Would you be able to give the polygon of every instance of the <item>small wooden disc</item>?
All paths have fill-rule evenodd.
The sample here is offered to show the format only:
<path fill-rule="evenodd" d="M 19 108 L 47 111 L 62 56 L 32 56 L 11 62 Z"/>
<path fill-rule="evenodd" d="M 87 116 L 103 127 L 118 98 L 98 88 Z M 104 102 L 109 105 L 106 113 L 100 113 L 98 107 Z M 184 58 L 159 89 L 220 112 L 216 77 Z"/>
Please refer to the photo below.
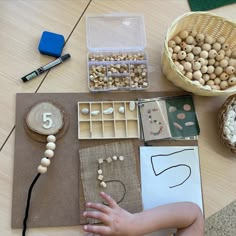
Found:
<path fill-rule="evenodd" d="M 25 128 L 26 132 L 30 135 L 30 137 L 40 142 L 47 142 L 47 136 L 51 134 L 54 135 L 58 138 L 62 137 L 67 130 L 69 125 L 69 118 L 65 111 L 63 107 L 58 104 L 55 103 L 50 101 L 42 101 L 30 107 L 26 114 L 25 119 Z"/>

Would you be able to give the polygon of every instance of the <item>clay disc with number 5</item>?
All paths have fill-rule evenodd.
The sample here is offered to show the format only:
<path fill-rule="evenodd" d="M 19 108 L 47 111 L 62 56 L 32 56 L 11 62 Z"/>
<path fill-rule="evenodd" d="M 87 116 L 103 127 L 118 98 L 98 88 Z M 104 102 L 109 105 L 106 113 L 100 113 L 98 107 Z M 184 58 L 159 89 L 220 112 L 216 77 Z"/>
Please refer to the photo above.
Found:
<path fill-rule="evenodd" d="M 46 101 L 42 102 L 40 102 L 31 107 L 27 113 L 25 118 L 26 126 L 26 130 L 29 135 L 34 139 L 41 142 L 45 142 L 46 140 L 46 136 L 51 135 L 56 135 L 58 139 L 59 138 L 64 134 L 68 127 L 68 125 L 69 121 L 68 116 L 65 112 L 64 108 L 63 108 L 58 104 L 52 102 Z"/>

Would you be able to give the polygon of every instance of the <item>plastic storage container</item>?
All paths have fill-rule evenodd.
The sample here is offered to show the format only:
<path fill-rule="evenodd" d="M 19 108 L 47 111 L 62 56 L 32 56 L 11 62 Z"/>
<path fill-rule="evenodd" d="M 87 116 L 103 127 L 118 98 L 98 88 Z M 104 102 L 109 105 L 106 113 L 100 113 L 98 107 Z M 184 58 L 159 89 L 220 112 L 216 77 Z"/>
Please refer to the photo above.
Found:
<path fill-rule="evenodd" d="M 146 52 L 144 51 L 146 44 L 144 21 L 142 16 L 132 15 L 105 15 L 101 16 L 88 16 L 86 20 L 87 34 L 87 44 L 89 51 L 87 56 L 88 74 L 88 86 L 91 91 L 103 91 L 126 90 L 143 90 L 149 88 L 148 73 L 148 61 Z"/>

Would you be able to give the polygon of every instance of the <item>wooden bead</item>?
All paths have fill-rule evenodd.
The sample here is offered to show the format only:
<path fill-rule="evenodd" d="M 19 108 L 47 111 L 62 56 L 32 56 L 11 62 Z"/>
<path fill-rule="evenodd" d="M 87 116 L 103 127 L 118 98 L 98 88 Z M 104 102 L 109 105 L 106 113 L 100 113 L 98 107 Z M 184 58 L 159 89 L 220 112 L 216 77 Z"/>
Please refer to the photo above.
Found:
<path fill-rule="evenodd" d="M 186 71 L 190 71 L 192 68 L 192 64 L 189 62 L 184 62 L 184 68 Z"/>
<path fill-rule="evenodd" d="M 99 160 L 98 158 L 98 163 L 101 164 L 103 163 L 103 159 L 101 157 Z"/>
<path fill-rule="evenodd" d="M 185 59 L 186 55 L 186 52 L 185 51 L 182 51 L 178 52 L 178 58 L 181 60 Z"/>
<path fill-rule="evenodd" d="M 222 37 L 218 37 L 216 40 L 218 43 L 223 44 L 224 44 L 226 39 L 224 38 L 226 37 L 221 36 Z"/>
<path fill-rule="evenodd" d="M 217 57 L 215 57 L 217 61 L 222 61 L 220 60 L 224 59 L 225 56 L 224 53 L 220 52 L 215 56 Z"/>
<path fill-rule="evenodd" d="M 227 65 L 231 66 L 235 66 L 236 68 L 236 59 L 230 58 L 229 60 L 229 64 Z"/>
<path fill-rule="evenodd" d="M 189 33 L 186 31 L 181 31 L 179 34 L 180 38 L 182 39 L 186 39 L 188 37 Z"/>
<path fill-rule="evenodd" d="M 41 165 L 45 167 L 48 167 L 50 164 L 50 160 L 47 158 L 45 157 L 41 159 Z"/>
<path fill-rule="evenodd" d="M 100 169 L 97 171 L 100 176 L 102 173 L 103 173 L 101 169 Z"/>
<path fill-rule="evenodd" d="M 56 142 L 56 137 L 53 135 L 49 135 L 47 138 L 47 142 Z"/>
<path fill-rule="evenodd" d="M 215 61 L 215 60 L 216 59 L 212 58 L 208 60 L 208 65 L 214 65 Z"/>
<path fill-rule="evenodd" d="M 187 72 L 185 75 L 187 78 L 191 80 L 193 77 L 192 72 Z"/>
<path fill-rule="evenodd" d="M 231 57 L 232 51 L 229 47 L 225 52 L 225 55 L 229 57 Z"/>
<path fill-rule="evenodd" d="M 236 85 L 236 77 L 231 77 L 230 79 L 229 77 L 228 84 L 231 86 Z"/>
<path fill-rule="evenodd" d="M 228 60 L 224 59 L 220 61 L 220 66 L 223 67 L 223 68 L 228 66 Z"/>
<path fill-rule="evenodd" d="M 210 78 L 210 76 L 208 74 L 204 74 L 203 77 L 203 78 L 205 81 L 206 83 Z"/>
<path fill-rule="evenodd" d="M 183 47 L 183 50 L 187 53 L 191 52 L 192 48 L 190 45 L 187 45 Z"/>
<path fill-rule="evenodd" d="M 225 43 L 222 45 L 222 49 L 225 50 L 229 49 L 229 44 Z"/>
<path fill-rule="evenodd" d="M 205 43 L 202 45 L 202 49 L 206 51 L 210 51 L 211 49 L 211 45 L 207 43 Z"/>
<path fill-rule="evenodd" d="M 176 46 L 176 42 L 174 40 L 170 40 L 168 43 L 168 46 L 172 48 L 174 48 Z"/>
<path fill-rule="evenodd" d="M 179 64 L 178 63 L 177 67 L 181 73 L 182 71 L 183 73 L 184 68 L 183 65 Z"/>
<path fill-rule="evenodd" d="M 119 156 L 119 160 L 122 161 L 124 160 L 124 157 L 123 156 Z"/>
<path fill-rule="evenodd" d="M 175 36 L 174 39 L 174 41 L 177 43 L 175 44 L 179 44 L 183 41 L 182 40 L 179 36 Z"/>
<path fill-rule="evenodd" d="M 227 75 L 228 73 L 229 75 L 234 74 L 235 70 L 236 69 L 232 66 L 228 66 L 225 71 L 226 71 Z"/>
<path fill-rule="evenodd" d="M 224 81 L 228 79 L 229 77 L 230 76 L 226 73 L 224 72 L 220 75 L 220 79 Z"/>
<path fill-rule="evenodd" d="M 213 85 L 210 87 L 214 90 L 221 90 L 221 89 L 219 85 Z"/>
<path fill-rule="evenodd" d="M 172 59 L 173 61 L 177 61 L 178 60 L 178 56 L 177 53 L 173 53 L 172 55 Z"/>
<path fill-rule="evenodd" d="M 37 168 L 38 173 L 43 174 L 47 172 L 47 167 L 41 165 L 40 164 Z"/>
<path fill-rule="evenodd" d="M 214 80 L 216 78 L 216 74 L 215 73 L 211 73 L 209 76 L 211 80 Z"/>
<path fill-rule="evenodd" d="M 214 81 L 212 80 L 208 80 L 206 84 L 211 86 L 214 85 Z"/>
<path fill-rule="evenodd" d="M 189 34 L 190 35 L 193 37 L 195 37 L 197 35 L 197 31 L 193 30 L 191 30 Z"/>
<path fill-rule="evenodd" d="M 196 55 L 200 54 L 201 50 L 201 48 L 199 47 L 195 47 L 192 49 L 192 53 L 195 55 Z"/>
<path fill-rule="evenodd" d="M 181 51 L 181 47 L 177 45 L 178 46 L 175 46 L 173 50 L 174 52 L 175 53 L 179 53 L 177 52 Z"/>
<path fill-rule="evenodd" d="M 215 71 L 214 71 L 216 75 L 220 75 L 223 71 L 223 68 L 219 66 L 218 65 L 215 69 Z"/>
<path fill-rule="evenodd" d="M 213 73 L 215 68 L 213 67 L 215 66 L 208 66 L 207 74 L 208 73 L 209 74 Z"/>
<path fill-rule="evenodd" d="M 202 66 L 206 64 L 206 62 L 204 58 L 198 58 L 197 63 L 198 61 L 201 65 Z"/>
<path fill-rule="evenodd" d="M 105 182 L 103 180 L 100 184 L 101 187 L 106 188 L 107 186 Z"/>
<path fill-rule="evenodd" d="M 221 83 L 221 79 L 218 77 L 217 76 L 214 80 L 214 82 L 217 86 L 218 85 Z"/>
<path fill-rule="evenodd" d="M 204 50 L 200 52 L 200 57 L 205 59 L 208 58 L 208 52 Z"/>
<path fill-rule="evenodd" d="M 192 53 L 188 53 L 186 56 L 185 60 L 189 62 L 193 61 L 194 57 L 194 54 Z"/>
<path fill-rule="evenodd" d="M 222 81 L 220 84 L 220 88 L 224 90 L 225 89 L 229 87 L 229 85 L 227 81 Z"/>
<path fill-rule="evenodd" d="M 201 78 L 198 80 L 201 85 L 205 85 L 205 80 L 202 78 Z"/>
<path fill-rule="evenodd" d="M 234 58 L 236 58 L 236 48 L 234 51 L 233 49 L 231 56 Z"/>
<path fill-rule="evenodd" d="M 214 49 L 217 51 L 219 51 L 221 48 L 221 44 L 217 42 L 215 42 L 212 47 Z"/>
<path fill-rule="evenodd" d="M 207 73 L 208 67 L 204 65 L 204 66 L 201 67 L 201 71 L 203 75 L 204 74 Z"/>
<path fill-rule="evenodd" d="M 202 76 L 202 75 L 201 71 L 197 70 L 199 71 L 195 71 L 193 74 L 193 78 L 197 79 L 198 81 Z"/>
<path fill-rule="evenodd" d="M 112 158 L 114 161 L 117 160 L 117 156 L 113 155 L 115 156 L 112 156 Z"/>
<path fill-rule="evenodd" d="M 55 150 L 56 146 L 57 145 L 53 142 L 49 142 L 46 144 L 46 148 L 51 150 Z"/>
<path fill-rule="evenodd" d="M 213 59 L 214 58 L 217 56 L 217 51 L 215 49 L 211 49 L 208 54 L 208 57 Z"/>
<path fill-rule="evenodd" d="M 194 41 L 194 37 L 191 35 L 190 35 L 185 39 L 187 40 L 185 40 L 187 44 L 192 44 Z"/>
<path fill-rule="evenodd" d="M 106 158 L 106 161 L 109 163 L 113 162 L 112 161 L 112 159 L 113 158 L 110 157 Z"/>
<path fill-rule="evenodd" d="M 103 181 L 104 176 L 102 175 L 98 175 L 97 179 L 101 181 L 102 179 Z"/>
<path fill-rule="evenodd" d="M 199 42 L 203 42 L 205 38 L 204 34 L 200 33 L 199 32 L 196 36 L 196 40 L 199 44 Z"/>
<path fill-rule="evenodd" d="M 211 36 L 206 36 L 205 38 L 205 42 L 208 44 L 212 44 L 214 40 L 213 39 Z"/>
<path fill-rule="evenodd" d="M 53 151 L 49 149 L 48 149 L 44 152 L 44 156 L 50 158 L 52 158 L 54 155 L 54 151 Z"/>
<path fill-rule="evenodd" d="M 196 71 L 201 69 L 201 64 L 198 62 L 194 62 L 192 68 L 194 68 L 192 69 Z"/>

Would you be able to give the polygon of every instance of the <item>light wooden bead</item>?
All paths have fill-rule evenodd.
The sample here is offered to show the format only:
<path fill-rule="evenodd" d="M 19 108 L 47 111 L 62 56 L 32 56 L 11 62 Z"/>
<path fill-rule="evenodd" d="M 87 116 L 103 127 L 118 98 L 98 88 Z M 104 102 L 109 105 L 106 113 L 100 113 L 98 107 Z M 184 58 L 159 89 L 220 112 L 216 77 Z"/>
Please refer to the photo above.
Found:
<path fill-rule="evenodd" d="M 173 53 L 172 55 L 172 59 L 173 61 L 177 61 L 178 60 L 178 56 L 177 53 Z"/>
<path fill-rule="evenodd" d="M 104 176 L 102 175 L 98 175 L 97 179 L 101 181 L 102 179 L 103 181 Z"/>
<path fill-rule="evenodd" d="M 181 60 L 185 59 L 186 55 L 186 52 L 185 51 L 182 51 L 178 52 L 178 58 Z"/>
<path fill-rule="evenodd" d="M 211 86 L 214 85 L 214 81 L 212 80 L 208 80 L 206 84 Z"/>
<path fill-rule="evenodd" d="M 211 80 L 214 80 L 216 78 L 216 74 L 215 73 L 211 73 L 209 76 Z"/>
<path fill-rule="evenodd" d="M 115 156 L 112 156 L 112 158 L 114 161 L 117 160 L 117 156 L 113 155 Z"/>
<path fill-rule="evenodd" d="M 200 58 L 196 61 L 199 62 L 201 65 L 202 66 L 206 64 L 206 62 L 204 58 Z"/>
<path fill-rule="evenodd" d="M 215 67 L 220 66 L 220 62 L 218 61 L 217 60 L 214 64 Z"/>
<path fill-rule="evenodd" d="M 217 76 L 214 80 L 214 82 L 217 86 L 218 85 L 221 83 L 221 79 L 218 77 Z"/>
<path fill-rule="evenodd" d="M 108 187 L 107 186 L 105 182 L 103 180 L 100 184 L 100 186 L 102 186 L 104 188 Z"/>
<path fill-rule="evenodd" d="M 103 163 L 103 159 L 101 158 L 99 158 L 98 161 L 99 164 L 102 164 Z"/>
<path fill-rule="evenodd" d="M 179 34 L 180 38 L 182 39 L 186 39 L 188 37 L 189 33 L 186 31 L 181 31 Z"/>
<path fill-rule="evenodd" d="M 201 67 L 201 71 L 203 75 L 204 74 L 207 73 L 208 67 L 204 65 L 204 66 Z"/>
<path fill-rule="evenodd" d="M 220 88 L 223 89 L 223 90 L 228 88 L 229 86 L 228 82 L 226 81 L 222 81 L 220 84 Z"/>
<path fill-rule="evenodd" d="M 183 47 L 183 49 L 186 53 L 190 53 L 192 50 L 192 46 L 188 45 L 184 46 L 186 47 Z"/>
<path fill-rule="evenodd" d="M 175 36 L 174 39 L 174 41 L 177 43 L 175 44 L 179 44 L 183 41 L 182 40 L 179 36 Z"/>
<path fill-rule="evenodd" d="M 197 70 L 199 71 L 195 71 L 193 74 L 193 78 L 199 80 L 202 76 L 202 75 L 201 71 Z"/>
<path fill-rule="evenodd" d="M 100 169 L 97 171 L 100 176 L 102 173 L 103 173 L 101 169 Z"/>
<path fill-rule="evenodd" d="M 188 53 L 186 56 L 185 60 L 189 62 L 193 61 L 194 57 L 194 54 L 192 53 Z"/>
<path fill-rule="evenodd" d="M 228 66 L 228 60 L 224 59 L 220 61 L 220 66 L 223 67 L 223 68 Z"/>
<path fill-rule="evenodd" d="M 183 73 L 184 68 L 183 65 L 179 64 L 178 63 L 177 67 L 181 73 L 182 71 Z"/>
<path fill-rule="evenodd" d="M 228 66 L 225 71 L 226 71 L 227 75 L 228 73 L 229 75 L 234 74 L 235 70 L 236 69 L 232 66 Z"/>
<path fill-rule="evenodd" d="M 180 47 L 183 49 L 187 44 L 187 43 L 183 41 L 180 43 Z"/>
<path fill-rule="evenodd" d="M 229 77 L 228 84 L 231 86 L 236 85 L 236 77 L 231 77 L 230 79 Z"/>
<path fill-rule="evenodd" d="M 185 40 L 187 44 L 192 44 L 194 41 L 194 37 L 191 35 L 190 35 L 185 39 L 187 40 Z"/>
<path fill-rule="evenodd" d="M 204 50 L 200 52 L 200 57 L 205 59 L 208 58 L 208 52 Z"/>
<path fill-rule="evenodd" d="M 215 68 L 213 67 L 215 66 L 208 66 L 207 74 L 208 73 L 209 74 L 213 73 Z"/>
<path fill-rule="evenodd" d="M 232 53 L 232 50 L 230 48 L 226 50 L 225 53 L 226 56 L 231 57 Z"/>
<path fill-rule="evenodd" d="M 236 48 L 234 51 L 233 49 L 231 56 L 234 58 L 236 58 Z"/>
<path fill-rule="evenodd" d="M 176 42 L 174 40 L 170 40 L 168 43 L 168 46 L 172 48 L 174 48 L 176 46 Z"/>
<path fill-rule="evenodd" d="M 43 174 L 47 172 L 47 167 L 40 165 L 39 165 L 37 169 L 38 173 Z"/>
<path fill-rule="evenodd" d="M 47 158 L 45 157 L 41 159 L 41 165 L 45 167 L 48 167 L 50 164 L 50 160 Z"/>
<path fill-rule="evenodd" d="M 191 80 L 193 77 L 192 72 L 187 72 L 185 75 L 187 78 Z"/>
<path fill-rule="evenodd" d="M 221 90 L 221 89 L 219 85 L 213 85 L 210 87 L 214 90 Z"/>
<path fill-rule="evenodd" d="M 226 37 L 221 36 L 217 38 L 216 41 L 221 44 L 224 44 L 226 39 L 224 38 Z"/>
<path fill-rule="evenodd" d="M 214 65 L 215 61 L 215 60 L 216 59 L 212 58 L 208 60 L 208 65 Z"/>
<path fill-rule="evenodd" d="M 208 44 L 212 44 L 213 42 L 213 38 L 210 36 L 206 36 L 205 38 L 205 42 Z"/>
<path fill-rule="evenodd" d="M 219 61 L 223 60 L 225 56 L 224 53 L 221 53 L 219 52 L 216 57 L 216 60 Z"/>
<path fill-rule="evenodd" d="M 196 40 L 199 44 L 199 42 L 203 42 L 205 38 L 204 34 L 200 33 L 199 32 L 196 36 Z"/>
<path fill-rule="evenodd" d="M 217 51 L 215 49 L 211 49 L 208 54 L 208 57 L 212 59 L 216 57 L 217 55 Z"/>
<path fill-rule="evenodd" d="M 56 137 L 53 135 L 49 135 L 47 138 L 47 142 L 56 142 Z"/>
<path fill-rule="evenodd" d="M 223 80 L 223 81 L 228 79 L 229 77 L 230 76 L 226 73 L 224 72 L 220 75 L 220 79 Z"/>
<path fill-rule="evenodd" d="M 206 51 L 210 51 L 211 49 L 211 45 L 207 43 L 205 43 L 202 45 L 202 49 Z"/>
<path fill-rule="evenodd" d="M 184 68 L 186 71 L 190 71 L 192 68 L 192 64 L 189 62 L 184 62 Z"/>
<path fill-rule="evenodd" d="M 217 42 L 215 42 L 212 47 L 214 49 L 217 51 L 219 51 L 221 48 L 221 44 Z"/>
<path fill-rule="evenodd" d="M 122 161 L 124 160 L 124 156 L 119 156 L 119 160 Z"/>
<path fill-rule="evenodd" d="M 51 150 L 55 150 L 56 146 L 57 145 L 53 142 L 49 142 L 46 144 L 46 148 Z"/>
<path fill-rule="evenodd" d="M 109 163 L 113 162 L 112 161 L 112 159 L 113 158 L 110 157 L 106 158 L 106 161 Z"/>
<path fill-rule="evenodd" d="M 229 48 L 229 44 L 225 43 L 222 45 L 222 49 L 224 50 L 228 50 Z"/>
<path fill-rule="evenodd" d="M 194 62 L 192 68 L 194 68 L 192 69 L 196 71 L 201 69 L 201 64 L 198 62 Z"/>
<path fill-rule="evenodd" d="M 236 59 L 230 58 L 229 60 L 229 64 L 227 65 L 231 66 L 235 66 L 236 68 Z"/>
<path fill-rule="evenodd" d="M 199 47 L 195 47 L 192 49 L 192 53 L 195 55 L 196 55 L 200 54 L 201 50 L 201 48 Z"/>
<path fill-rule="evenodd" d="M 220 75 L 223 71 L 223 68 L 219 66 L 218 65 L 215 69 L 215 71 L 214 71 L 216 75 Z"/>
<path fill-rule="evenodd" d="M 210 76 L 208 74 L 204 74 L 203 77 L 203 78 L 205 81 L 206 83 L 210 78 Z"/>
<path fill-rule="evenodd" d="M 195 37 L 197 35 L 197 31 L 193 30 L 191 31 L 190 31 L 189 35 L 192 35 L 190 36 Z"/>
<path fill-rule="evenodd" d="M 45 157 L 52 158 L 54 155 L 54 151 L 53 151 L 49 149 L 45 151 L 44 154 Z"/>
<path fill-rule="evenodd" d="M 201 85 L 205 85 L 205 80 L 202 78 L 201 78 L 198 80 Z"/>
<path fill-rule="evenodd" d="M 175 53 L 179 53 L 177 52 L 181 51 L 181 47 L 177 45 L 178 46 L 175 46 L 173 50 L 174 52 Z"/>

